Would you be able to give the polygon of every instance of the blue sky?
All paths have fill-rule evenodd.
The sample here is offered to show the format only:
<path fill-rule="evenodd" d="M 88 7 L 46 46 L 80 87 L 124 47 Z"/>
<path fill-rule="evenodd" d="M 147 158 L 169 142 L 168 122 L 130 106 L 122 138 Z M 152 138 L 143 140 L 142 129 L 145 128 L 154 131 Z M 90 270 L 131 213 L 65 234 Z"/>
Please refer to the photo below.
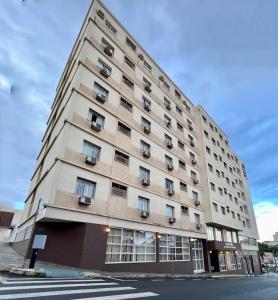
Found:
<path fill-rule="evenodd" d="M 246 163 L 261 239 L 271 239 L 274 231 L 278 231 L 278 119 L 277 113 L 278 103 L 278 0 L 258 0 L 159 0 L 142 0 L 138 1 L 122 0 L 104 0 L 106 5 L 153 58 L 189 97 L 195 105 L 201 104 L 228 135 L 233 148 Z M 0 185 L 1 189 L 0 202 L 20 207 L 26 197 L 40 144 L 55 93 L 56 86 L 91 0 L 10 0 L 1 0 L 0 21 L 0 102 Z"/>

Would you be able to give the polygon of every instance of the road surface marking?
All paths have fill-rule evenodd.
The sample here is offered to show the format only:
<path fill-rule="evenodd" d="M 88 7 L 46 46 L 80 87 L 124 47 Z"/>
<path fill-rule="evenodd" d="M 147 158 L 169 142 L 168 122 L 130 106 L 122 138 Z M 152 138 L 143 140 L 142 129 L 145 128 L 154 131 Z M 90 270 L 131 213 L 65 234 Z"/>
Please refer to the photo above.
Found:
<path fill-rule="evenodd" d="M 117 287 L 113 288 L 99 288 L 93 289 L 75 290 L 77 289 L 71 290 L 54 291 L 48 292 L 42 292 L 28 293 L 14 294 L 4 295 L 0 295 L 0 300 L 19 299 L 40 297 L 51 296 L 67 295 L 80 294 L 90 293 L 103 292 L 110 292 L 128 290 L 133 290 L 136 288 L 130 287 Z"/>
<path fill-rule="evenodd" d="M 152 279 L 152 281 L 165 281 L 165 279 Z"/>
<path fill-rule="evenodd" d="M 7 284 L 22 284 L 39 283 L 59 283 L 76 282 L 102 282 L 105 280 L 101 279 L 87 279 L 81 280 L 75 279 L 77 280 L 68 279 L 64 279 L 66 280 L 41 280 L 23 281 L 9 281 L 4 283 Z"/>
<path fill-rule="evenodd" d="M 186 279 L 173 279 L 176 281 L 184 281 Z"/>
<path fill-rule="evenodd" d="M 142 293 L 138 293 L 124 294 L 107 296 L 93 297 L 88 298 L 84 298 L 74 299 L 75 300 L 98 300 L 96 299 L 103 300 L 119 300 L 130 299 L 141 298 L 146 297 L 159 296 L 159 294 L 157 294 L 150 292 L 146 292 Z"/>
<path fill-rule="evenodd" d="M 48 289 L 57 288 L 72 287 L 76 287 L 93 286 L 97 286 L 114 285 L 118 285 L 118 283 L 85 283 L 83 284 L 61 284 L 55 285 L 57 284 L 51 285 L 36 285 L 26 286 L 0 287 L 0 292 L 3 291 L 15 290 L 30 289 Z"/>
<path fill-rule="evenodd" d="M 111 277 L 110 279 L 123 282 L 136 282 L 139 280 L 135 279 L 122 279 Z"/>

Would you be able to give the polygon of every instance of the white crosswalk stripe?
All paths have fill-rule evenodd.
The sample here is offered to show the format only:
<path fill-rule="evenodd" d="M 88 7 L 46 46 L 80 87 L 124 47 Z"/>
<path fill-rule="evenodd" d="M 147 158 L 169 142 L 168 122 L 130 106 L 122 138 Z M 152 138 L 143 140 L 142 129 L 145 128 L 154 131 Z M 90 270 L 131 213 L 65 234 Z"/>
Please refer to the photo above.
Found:
<path fill-rule="evenodd" d="M 143 293 L 138 293 L 124 294 L 108 296 L 95 297 L 87 298 L 73 299 L 76 300 L 112 300 L 118 300 L 131 299 L 147 297 L 157 296 L 159 295 L 154 293 L 148 292 L 141 292 Z"/>
<path fill-rule="evenodd" d="M 0 300 L 19 299 L 28 299 L 44 297 L 51 297 L 51 299 L 60 299 L 60 296 L 71 295 L 75 295 L 76 300 L 92 300 L 90 299 L 109 300 L 134 299 L 151 297 L 160 295 L 155 293 L 142 291 L 143 292 L 133 292 L 137 288 L 129 286 L 119 286 L 125 284 L 122 282 L 116 282 L 112 280 L 97 279 L 59 278 L 44 278 L 46 279 L 38 278 L 9 278 L 5 284 L 0 285 Z M 125 292 L 120 294 L 119 292 Z"/>
<path fill-rule="evenodd" d="M 0 288 L 0 291 L 21 290 L 24 289 L 44 289 L 55 288 L 72 287 L 76 287 L 95 286 L 101 286 L 114 285 L 118 285 L 118 283 L 85 283 L 83 284 L 61 284 L 55 285 L 57 284 L 47 285 L 39 285 L 21 286 L 12 286 Z"/>
<path fill-rule="evenodd" d="M 59 283 L 70 283 L 77 282 L 75 283 L 82 282 L 102 282 L 105 280 L 101 279 L 87 279 L 73 280 L 69 279 L 71 280 L 65 279 L 67 280 L 38 280 L 26 281 L 28 280 L 21 282 L 23 281 L 10 281 L 3 283 L 6 284 L 23 284 L 40 283 L 54 283 L 52 282 Z"/>

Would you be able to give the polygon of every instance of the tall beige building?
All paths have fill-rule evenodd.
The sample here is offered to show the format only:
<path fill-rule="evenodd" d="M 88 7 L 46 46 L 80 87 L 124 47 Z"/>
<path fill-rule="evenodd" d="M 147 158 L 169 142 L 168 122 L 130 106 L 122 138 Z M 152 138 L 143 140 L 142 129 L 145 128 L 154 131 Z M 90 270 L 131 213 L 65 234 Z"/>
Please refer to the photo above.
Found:
<path fill-rule="evenodd" d="M 229 162 L 227 177 L 230 167 L 239 168 L 228 177 L 237 187 L 226 189 L 235 197 L 241 192 L 237 205 L 226 197 L 215 196 L 209 188 L 210 182 L 226 187 L 225 179 L 212 175 L 206 164 L 211 160 L 205 152 L 207 142 L 203 132 L 209 125 L 202 123 L 202 116 L 206 117 L 208 122 L 213 122 L 200 107 L 194 105 L 159 67 L 127 31 L 99 1 L 95 0 L 89 10 L 69 58 L 59 83 L 29 191 L 21 224 L 14 245 L 15 250 L 30 257 L 32 242 L 35 234 L 47 235 L 46 248 L 39 252 L 39 260 L 60 264 L 96 270 L 183 273 L 222 271 L 258 271 L 256 238 L 258 238 L 255 219 L 242 164 L 233 152 L 221 141 L 222 146 L 233 155 L 234 161 Z M 241 220 L 231 218 L 227 209 L 229 205 L 230 211 L 240 215 Z M 216 214 L 213 210 L 213 203 L 218 204 L 220 212 Z M 221 247 L 218 237 L 219 229 L 222 233 Z M 221 216 L 221 205 L 228 212 Z M 216 146 L 214 151 L 220 154 L 221 149 Z M 210 162 L 215 169 L 218 163 Z"/>

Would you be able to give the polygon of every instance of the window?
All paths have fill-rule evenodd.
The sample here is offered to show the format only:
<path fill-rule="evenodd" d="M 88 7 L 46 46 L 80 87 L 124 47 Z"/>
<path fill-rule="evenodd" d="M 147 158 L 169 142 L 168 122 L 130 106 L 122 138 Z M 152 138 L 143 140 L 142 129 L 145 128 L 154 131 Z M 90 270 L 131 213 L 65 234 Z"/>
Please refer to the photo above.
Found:
<path fill-rule="evenodd" d="M 127 187 L 116 183 L 112 182 L 112 185 L 111 194 L 117 196 L 126 198 L 127 196 Z"/>
<path fill-rule="evenodd" d="M 140 166 L 139 169 L 139 176 L 141 180 L 150 180 L 150 172 L 149 170 L 145 168 Z"/>
<path fill-rule="evenodd" d="M 122 133 L 127 136 L 130 136 L 131 134 L 131 129 L 122 123 L 120 122 L 118 122 L 118 131 Z"/>
<path fill-rule="evenodd" d="M 191 179 L 194 180 L 192 181 L 197 180 L 197 174 L 193 171 L 191 169 Z"/>
<path fill-rule="evenodd" d="M 117 150 L 115 150 L 115 155 L 114 160 L 119 162 L 125 165 L 129 165 L 129 156 Z"/>
<path fill-rule="evenodd" d="M 133 105 L 127 101 L 127 100 L 122 97 L 121 97 L 120 101 L 120 105 L 129 111 L 132 112 Z"/>
<path fill-rule="evenodd" d="M 140 150 L 141 152 L 145 152 L 150 153 L 150 150 L 151 146 L 147 143 L 141 140 L 140 143 Z"/>
<path fill-rule="evenodd" d="M 234 231 L 232 231 L 232 239 L 233 243 L 238 243 L 237 233 Z"/>
<path fill-rule="evenodd" d="M 151 107 L 151 101 L 144 96 L 142 96 L 142 98 L 144 109 L 147 109 L 145 110 L 150 111 Z"/>
<path fill-rule="evenodd" d="M 218 160 L 218 156 L 215 152 L 214 154 L 214 158 L 217 162 Z"/>
<path fill-rule="evenodd" d="M 176 89 L 175 91 L 175 95 L 180 101 L 181 97 L 181 95 Z"/>
<path fill-rule="evenodd" d="M 172 138 L 166 134 L 164 135 L 165 139 L 165 142 L 168 146 L 168 144 L 172 144 Z"/>
<path fill-rule="evenodd" d="M 111 230 L 107 236 L 106 259 L 106 263 L 117 263 L 121 262 L 125 263 L 130 262 L 156 262 L 156 242 L 155 233 L 151 232 L 139 231 L 127 229 L 119 228 L 111 228 Z"/>
<path fill-rule="evenodd" d="M 102 39 L 101 43 L 104 49 L 109 49 L 110 56 L 112 56 L 114 53 L 114 47 L 112 47 L 112 45 L 107 41 L 103 38 Z"/>
<path fill-rule="evenodd" d="M 75 193 L 81 196 L 86 197 L 93 198 L 95 194 L 96 184 L 97 183 L 93 182 L 81 178 L 77 178 L 76 187 L 75 189 Z"/>
<path fill-rule="evenodd" d="M 229 193 L 228 196 L 229 196 L 229 200 L 232 201 L 232 194 Z"/>
<path fill-rule="evenodd" d="M 140 209 L 140 210 L 149 212 L 149 206 L 150 200 L 147 198 L 146 198 L 139 196 L 138 199 L 138 209 Z"/>
<path fill-rule="evenodd" d="M 97 67 L 101 70 L 105 71 L 108 76 L 111 76 L 111 71 L 112 71 L 111 67 L 107 64 L 101 59 L 99 57 L 98 61 L 98 65 Z"/>
<path fill-rule="evenodd" d="M 173 159 L 167 155 L 165 155 L 165 164 L 166 166 L 173 165 Z"/>
<path fill-rule="evenodd" d="M 221 211 L 224 216 L 226 214 L 225 207 L 221 206 Z"/>
<path fill-rule="evenodd" d="M 214 138 L 211 138 L 213 144 L 216 145 L 216 142 Z"/>
<path fill-rule="evenodd" d="M 173 190 L 174 188 L 174 184 L 172 180 L 166 178 L 165 181 L 165 188 L 169 190 Z"/>
<path fill-rule="evenodd" d="M 241 217 L 239 213 L 237 213 L 237 217 L 240 222 L 241 218 Z"/>
<path fill-rule="evenodd" d="M 144 67 L 150 72 L 152 72 L 152 66 L 151 68 L 150 64 L 148 64 L 144 59 Z"/>
<path fill-rule="evenodd" d="M 188 217 L 189 213 L 189 208 L 187 206 L 181 205 L 181 212 L 183 215 L 187 215 Z"/>
<path fill-rule="evenodd" d="M 148 81 L 144 76 L 143 78 L 143 82 L 145 86 L 145 87 L 149 87 L 150 88 L 152 84 L 150 83 L 152 82 Z M 148 92 L 150 92 L 149 88 L 148 90 L 145 88 Z"/>
<path fill-rule="evenodd" d="M 198 193 L 194 191 L 192 191 L 192 195 L 193 201 L 199 200 L 198 199 Z"/>
<path fill-rule="evenodd" d="M 211 182 L 210 183 L 210 189 L 213 191 L 215 191 L 215 184 Z"/>
<path fill-rule="evenodd" d="M 238 200 L 235 196 L 234 199 L 234 200 L 236 204 L 238 204 Z"/>
<path fill-rule="evenodd" d="M 227 195 L 227 190 L 228 189 L 224 188 L 224 194 Z"/>
<path fill-rule="evenodd" d="M 217 142 L 217 146 L 220 147 L 220 144 L 218 140 Z"/>
<path fill-rule="evenodd" d="M 135 63 L 130 60 L 126 55 L 124 58 L 125 63 L 131 68 L 134 70 L 135 68 Z"/>
<path fill-rule="evenodd" d="M 187 192 L 187 184 L 182 182 L 180 182 L 180 190 L 186 192 Z"/>
<path fill-rule="evenodd" d="M 194 140 L 192 136 L 188 134 L 188 138 L 191 145 L 192 146 L 194 146 Z"/>
<path fill-rule="evenodd" d="M 210 127 L 212 131 L 214 130 L 214 126 L 210 123 Z"/>
<path fill-rule="evenodd" d="M 208 138 L 209 136 L 207 131 L 205 129 L 204 131 L 205 137 Z"/>
<path fill-rule="evenodd" d="M 225 168 L 227 169 L 227 165 L 226 162 L 223 162 Z"/>
<path fill-rule="evenodd" d="M 221 171 L 221 174 L 224 179 L 225 175 L 223 171 Z"/>
<path fill-rule="evenodd" d="M 203 116 L 202 115 L 202 119 L 204 123 L 207 123 L 207 119 Z"/>
<path fill-rule="evenodd" d="M 182 142 L 178 140 L 178 144 L 179 148 L 181 148 L 183 151 L 185 148 L 184 143 L 182 143 Z"/>
<path fill-rule="evenodd" d="M 165 212 L 166 216 L 170 218 L 170 217 L 174 217 L 175 213 L 174 215 L 174 207 L 169 205 L 166 205 L 166 208 Z"/>
<path fill-rule="evenodd" d="M 225 152 L 224 148 L 221 147 L 221 150 L 224 155 L 225 153 Z"/>
<path fill-rule="evenodd" d="M 106 99 L 108 98 L 108 94 L 109 94 L 108 90 L 107 90 L 99 84 L 96 82 L 94 82 L 94 86 L 93 88 L 96 94 L 102 96 L 100 97 L 104 97 Z"/>
<path fill-rule="evenodd" d="M 126 39 L 126 43 L 129 47 L 130 48 L 134 51 L 136 51 L 136 45 L 127 37 Z"/>
<path fill-rule="evenodd" d="M 216 203 L 212 203 L 213 208 L 214 212 L 216 212 L 217 214 L 218 210 L 218 205 Z"/>
<path fill-rule="evenodd" d="M 163 87 L 164 87 L 169 91 L 170 90 L 170 86 L 169 85 L 165 80 L 162 75 L 161 77 L 160 75 L 159 80 Z"/>
<path fill-rule="evenodd" d="M 206 146 L 206 152 L 209 154 L 211 154 L 211 152 L 210 148 Z"/>
<path fill-rule="evenodd" d="M 194 213 L 194 220 L 196 224 L 200 224 L 200 215 L 196 213 Z"/>
<path fill-rule="evenodd" d="M 235 219 L 235 212 L 233 211 L 231 211 L 232 218 Z"/>
<path fill-rule="evenodd" d="M 208 168 L 210 172 L 213 172 L 213 166 L 212 165 L 208 163 Z"/>
<path fill-rule="evenodd" d="M 104 14 L 100 9 L 99 11 L 98 9 L 97 14 L 103 21 L 105 16 Z"/>
<path fill-rule="evenodd" d="M 230 181 L 228 177 L 226 177 L 226 180 L 227 184 L 230 184 Z"/>
<path fill-rule="evenodd" d="M 243 212 L 243 208 L 244 207 L 240 206 L 240 211 Z"/>
<path fill-rule="evenodd" d="M 112 34 L 116 36 L 117 34 L 117 29 L 116 31 L 115 27 L 113 27 L 111 23 L 106 19 L 105 22 L 106 27 L 107 27 Z"/>
<path fill-rule="evenodd" d="M 219 194 L 222 195 L 223 195 L 223 191 L 222 188 L 219 187 L 218 190 L 219 190 Z"/>
<path fill-rule="evenodd" d="M 222 158 L 219 154 L 219 161 L 223 162 L 222 161 Z"/>
<path fill-rule="evenodd" d="M 179 168 L 184 169 L 182 170 L 186 170 L 186 166 L 185 162 L 181 161 L 180 159 L 179 162 Z"/>
<path fill-rule="evenodd" d="M 98 127 L 102 129 L 104 126 L 104 120 L 105 120 L 104 116 L 101 115 L 95 111 L 91 109 L 89 109 L 88 118 L 89 121 L 93 123 Z"/>
<path fill-rule="evenodd" d="M 177 121 L 177 129 L 181 131 L 182 133 L 183 131 L 183 126 L 179 123 Z"/>
<path fill-rule="evenodd" d="M 191 160 L 195 160 L 195 154 L 194 154 L 191 152 L 189 152 L 189 155 Z"/>
<path fill-rule="evenodd" d="M 202 240 L 198 239 L 193 239 L 192 237 L 191 241 L 192 259 L 193 263 L 193 267 L 195 271 L 204 271 L 204 260 L 203 249 Z"/>
<path fill-rule="evenodd" d="M 171 118 L 165 114 L 164 115 L 164 120 L 167 127 L 170 128 L 171 126 Z"/>
<path fill-rule="evenodd" d="M 141 123 L 143 128 L 145 129 L 146 127 L 150 132 L 151 128 L 151 122 L 146 119 L 143 117 L 141 117 Z"/>
<path fill-rule="evenodd" d="M 246 223 L 244 219 L 243 222 L 243 227 L 246 227 Z"/>
<path fill-rule="evenodd" d="M 89 142 L 85 140 L 83 142 L 83 154 L 86 156 L 96 158 L 98 160 L 100 156 L 101 147 L 100 149 L 100 147 Z"/>
<path fill-rule="evenodd" d="M 161 262 L 166 261 L 190 261 L 190 249 L 189 238 L 181 236 L 169 235 L 162 234 L 160 239 L 159 242 L 159 249 L 160 257 L 159 259 Z"/>
<path fill-rule="evenodd" d="M 223 241 L 223 237 L 222 230 L 219 228 L 215 228 L 215 240 L 218 241 Z"/>
<path fill-rule="evenodd" d="M 181 115 L 182 115 L 182 111 L 177 105 L 176 107 L 176 111 Z"/>
<path fill-rule="evenodd" d="M 134 87 L 134 83 L 124 75 L 122 77 L 123 81 L 129 88 L 133 89 Z"/>
<path fill-rule="evenodd" d="M 214 237 L 214 228 L 212 227 L 207 226 L 207 232 L 208 240 L 212 241 L 212 240 L 216 239 Z"/>
<path fill-rule="evenodd" d="M 223 140 L 223 138 L 221 134 L 219 134 L 220 140 Z"/>
<path fill-rule="evenodd" d="M 164 103 L 167 109 L 170 110 L 171 108 L 171 104 L 170 100 L 168 100 L 165 96 L 164 99 Z"/>
<path fill-rule="evenodd" d="M 216 169 L 216 173 L 219 178 L 220 176 L 220 171 Z"/>

